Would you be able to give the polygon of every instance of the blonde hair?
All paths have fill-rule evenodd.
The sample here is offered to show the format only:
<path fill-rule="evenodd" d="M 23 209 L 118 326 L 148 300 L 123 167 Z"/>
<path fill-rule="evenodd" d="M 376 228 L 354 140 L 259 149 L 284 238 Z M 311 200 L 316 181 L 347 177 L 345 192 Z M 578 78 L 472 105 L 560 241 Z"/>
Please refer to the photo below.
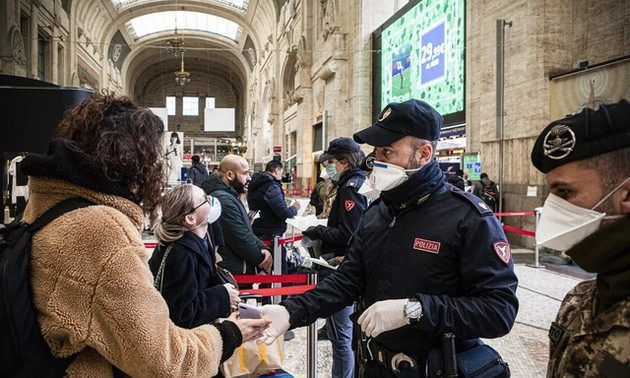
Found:
<path fill-rule="evenodd" d="M 193 184 L 181 184 L 171 189 L 161 198 L 159 206 L 162 212 L 162 217 L 158 221 L 154 228 L 154 232 L 159 242 L 164 244 L 173 242 L 181 238 L 184 233 L 189 230 L 184 224 L 184 219 L 186 215 L 191 213 L 194 207 L 193 198 Z"/>

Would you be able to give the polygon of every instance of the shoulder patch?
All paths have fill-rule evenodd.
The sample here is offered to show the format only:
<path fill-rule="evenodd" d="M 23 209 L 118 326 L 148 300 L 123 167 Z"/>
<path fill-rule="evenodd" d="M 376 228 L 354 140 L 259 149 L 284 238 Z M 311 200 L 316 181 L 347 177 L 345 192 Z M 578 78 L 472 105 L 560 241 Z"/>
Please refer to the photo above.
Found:
<path fill-rule="evenodd" d="M 350 212 L 355 206 L 355 201 L 351 200 L 346 200 L 344 204 L 346 212 Z"/>
<path fill-rule="evenodd" d="M 345 186 L 353 187 L 357 187 L 357 188 L 361 186 L 363 177 L 351 177 L 345 184 Z"/>
<path fill-rule="evenodd" d="M 465 192 L 458 189 L 452 186 L 451 193 L 452 193 L 459 198 L 463 199 L 467 203 L 471 204 L 477 211 L 481 216 L 493 215 L 493 212 L 484 201 L 480 198 L 469 192 Z"/>
<path fill-rule="evenodd" d="M 493 246 L 494 251 L 497 255 L 501 261 L 503 261 L 506 265 L 508 264 L 511 257 L 511 248 L 509 243 L 505 241 L 501 240 L 494 243 Z"/>

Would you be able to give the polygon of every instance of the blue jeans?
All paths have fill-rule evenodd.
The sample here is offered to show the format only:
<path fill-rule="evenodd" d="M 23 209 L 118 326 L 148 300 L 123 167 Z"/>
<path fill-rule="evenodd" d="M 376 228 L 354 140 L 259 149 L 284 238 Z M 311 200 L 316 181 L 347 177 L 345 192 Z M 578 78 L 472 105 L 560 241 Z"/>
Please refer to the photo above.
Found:
<path fill-rule="evenodd" d="M 354 354 L 352 348 L 352 338 L 353 324 L 350 316 L 354 311 L 354 304 L 341 310 L 328 318 L 326 324 L 329 338 L 332 344 L 333 361 L 332 370 L 332 378 L 354 378 L 354 365 L 355 367 Z"/>

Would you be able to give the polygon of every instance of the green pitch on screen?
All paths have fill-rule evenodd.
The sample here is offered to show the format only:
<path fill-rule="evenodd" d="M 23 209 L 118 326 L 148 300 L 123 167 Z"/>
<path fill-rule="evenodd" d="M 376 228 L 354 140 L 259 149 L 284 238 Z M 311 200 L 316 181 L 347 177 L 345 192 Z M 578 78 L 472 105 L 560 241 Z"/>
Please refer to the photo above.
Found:
<path fill-rule="evenodd" d="M 432 105 L 443 115 L 464 111 L 464 87 L 465 73 L 464 68 L 465 46 L 465 0 L 423 0 L 411 9 L 399 19 L 382 31 L 381 107 L 392 101 L 400 102 L 410 98 L 422 99 Z"/>

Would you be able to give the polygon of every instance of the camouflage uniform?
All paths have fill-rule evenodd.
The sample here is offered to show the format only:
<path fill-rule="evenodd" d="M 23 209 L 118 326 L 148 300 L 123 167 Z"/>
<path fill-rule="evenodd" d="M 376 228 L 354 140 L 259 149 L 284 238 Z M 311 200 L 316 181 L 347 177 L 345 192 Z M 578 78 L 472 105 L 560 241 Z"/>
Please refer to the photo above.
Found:
<path fill-rule="evenodd" d="M 625 299 L 608 308 L 595 317 L 593 316 L 596 297 L 596 280 L 579 283 L 574 289 L 569 292 L 563 301 L 556 319 L 549 332 L 550 342 L 550 357 L 548 367 L 547 377 L 630 377 L 630 298 Z"/>
<path fill-rule="evenodd" d="M 336 184 L 331 181 L 329 181 L 327 185 L 327 191 L 322 213 L 317 216 L 318 219 L 327 219 L 329 216 L 331 210 L 332 204 L 336 198 L 337 194 L 337 190 L 338 188 Z"/>

